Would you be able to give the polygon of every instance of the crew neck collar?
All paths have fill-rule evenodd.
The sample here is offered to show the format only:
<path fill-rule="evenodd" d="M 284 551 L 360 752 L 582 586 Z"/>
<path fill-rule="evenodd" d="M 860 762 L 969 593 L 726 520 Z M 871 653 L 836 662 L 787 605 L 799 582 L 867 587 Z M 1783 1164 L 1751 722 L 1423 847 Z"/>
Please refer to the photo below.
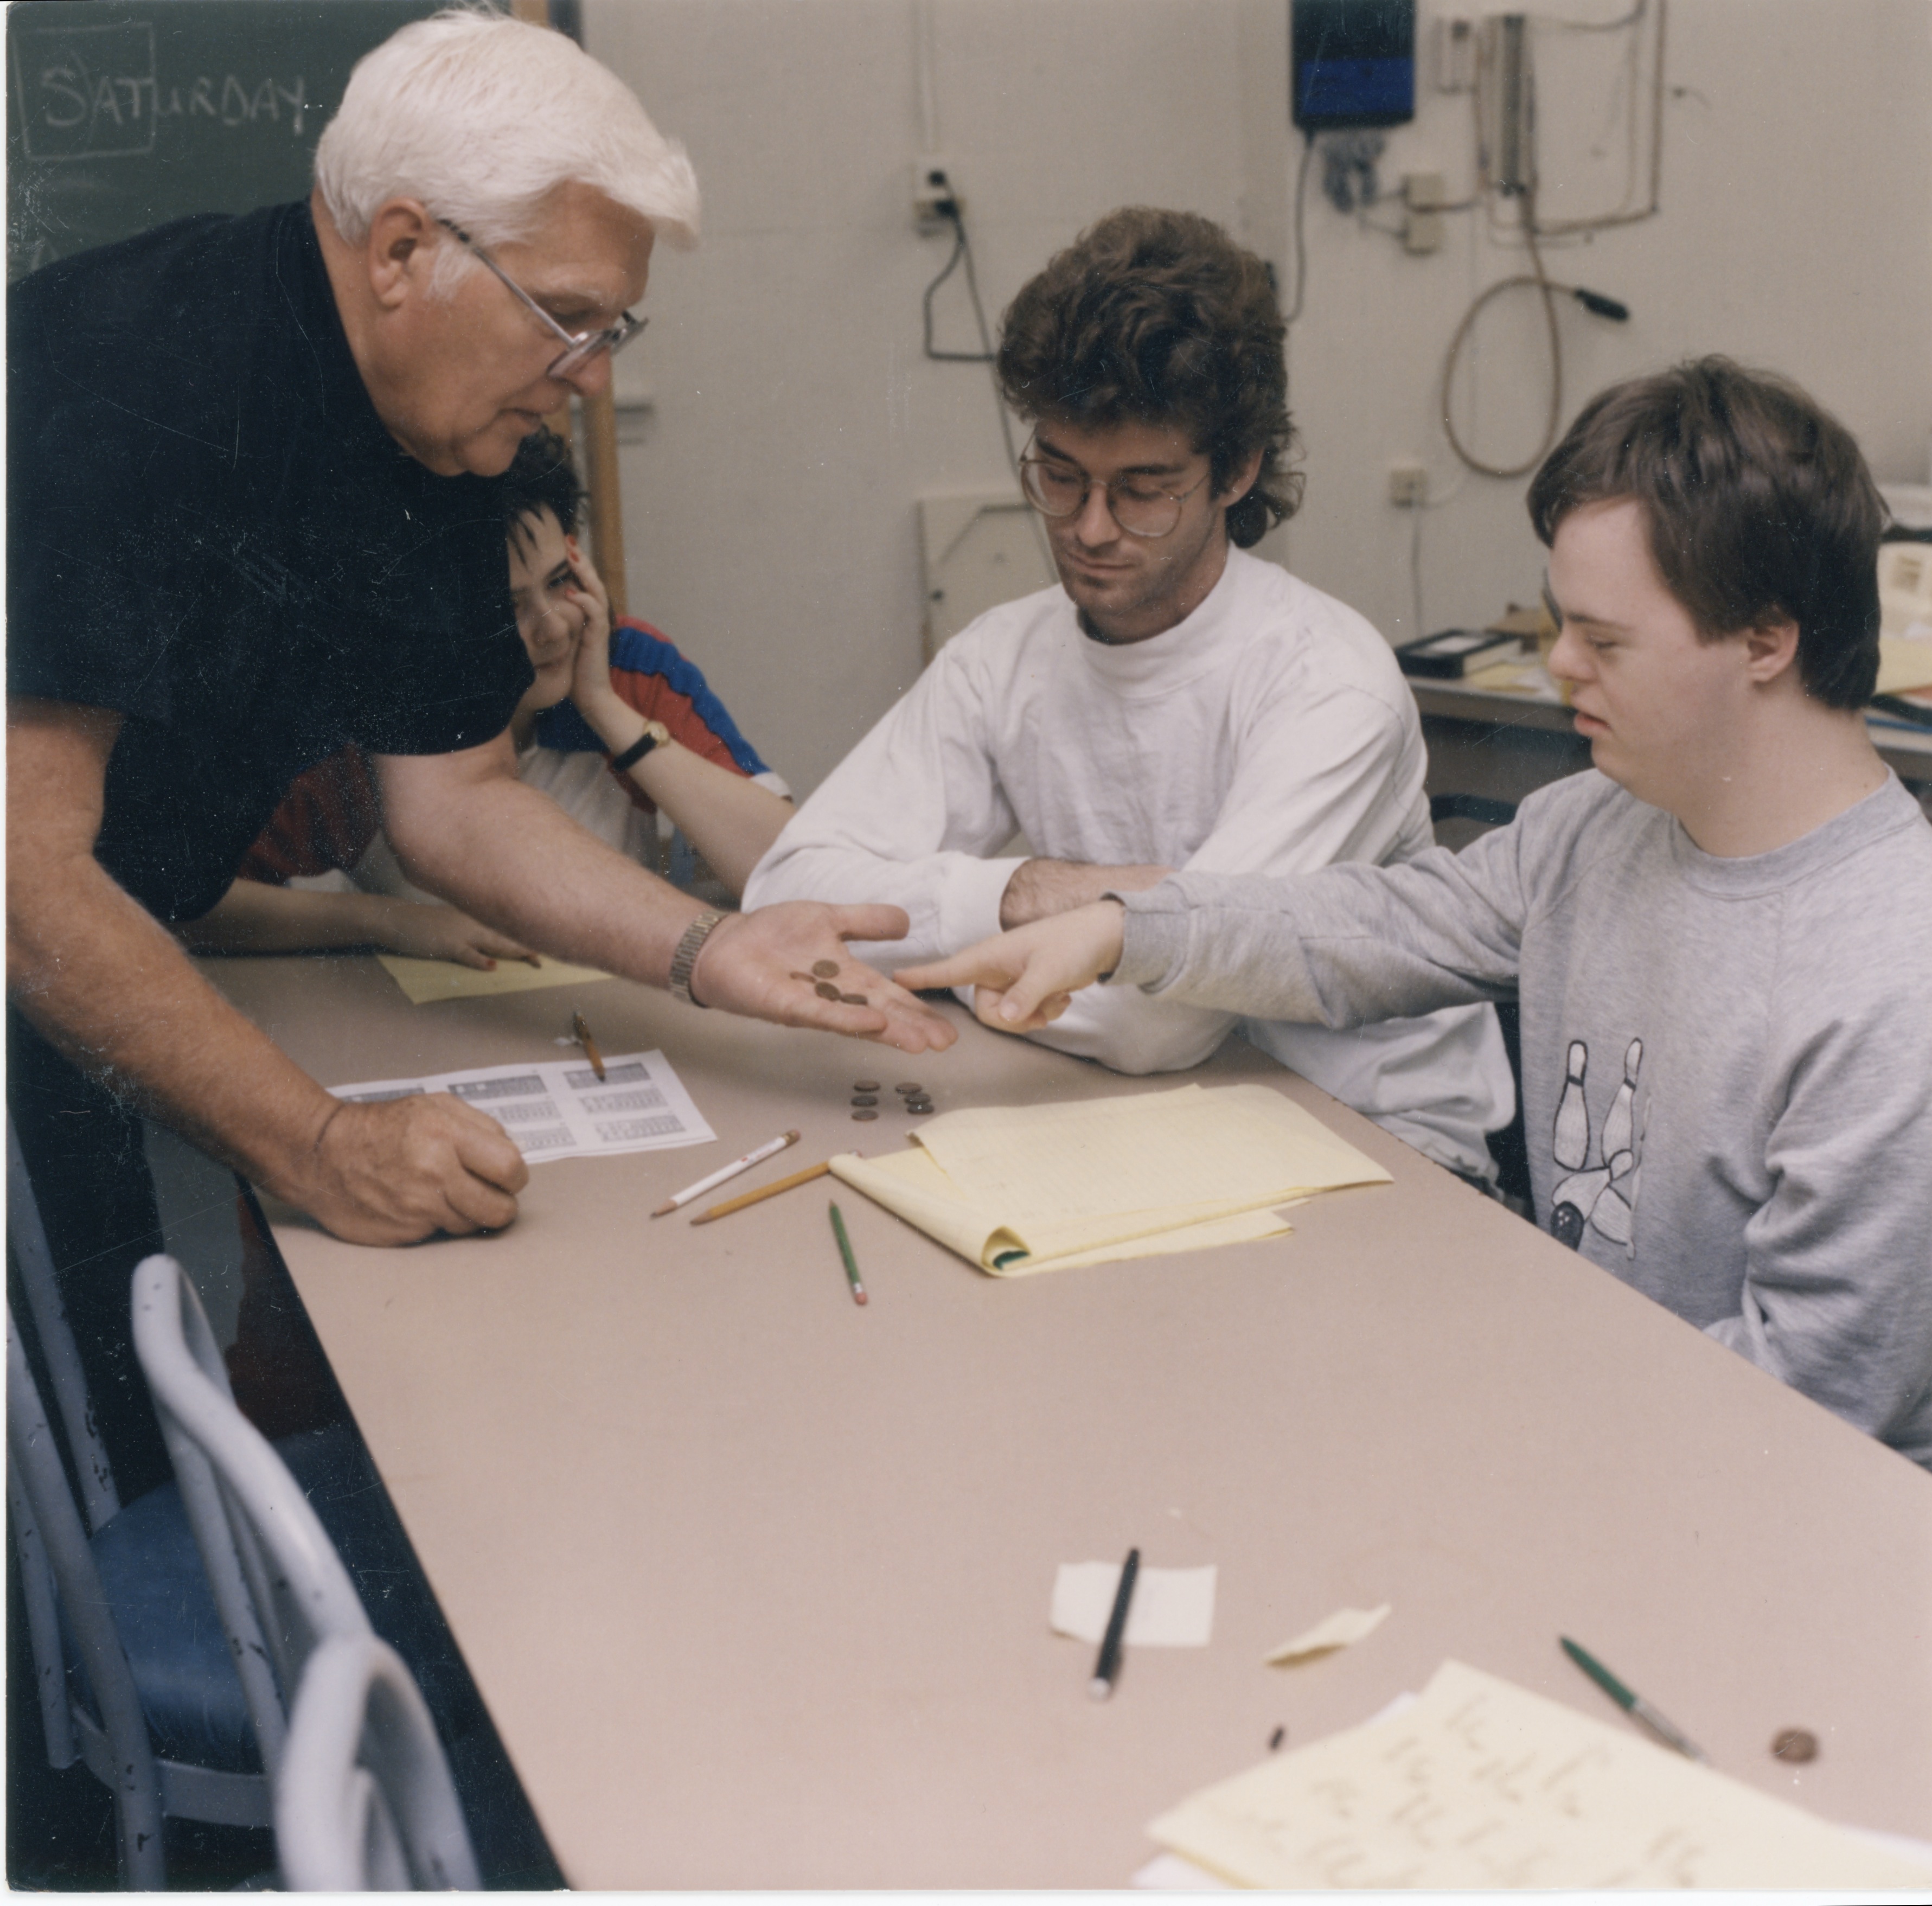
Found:
<path fill-rule="evenodd" d="M 1674 858 L 1688 879 L 1702 890 L 1736 898 L 1777 890 L 1844 860 L 1848 855 L 1918 816 L 1917 806 L 1890 770 L 1879 788 L 1798 839 L 1760 854 L 1737 857 L 1715 856 L 1698 847 L 1679 821 L 1668 816 Z"/>
<path fill-rule="evenodd" d="M 1135 642 L 1117 644 L 1088 634 L 1068 599 L 1072 638 L 1085 665 L 1099 678 L 1122 690 L 1168 689 L 1198 674 L 1209 665 L 1242 620 L 1234 611 L 1256 560 L 1231 545 L 1220 578 L 1192 613 L 1167 630 Z"/>

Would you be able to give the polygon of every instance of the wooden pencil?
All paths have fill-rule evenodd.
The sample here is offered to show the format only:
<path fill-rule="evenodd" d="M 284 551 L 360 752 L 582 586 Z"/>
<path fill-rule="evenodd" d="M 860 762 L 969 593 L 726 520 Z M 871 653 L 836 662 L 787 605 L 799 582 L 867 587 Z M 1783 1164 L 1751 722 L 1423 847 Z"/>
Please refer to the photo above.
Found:
<path fill-rule="evenodd" d="M 689 1221 L 694 1225 L 706 1223 L 828 1174 L 831 1168 L 828 1160 L 781 1179 L 759 1189 L 711 1207 Z"/>

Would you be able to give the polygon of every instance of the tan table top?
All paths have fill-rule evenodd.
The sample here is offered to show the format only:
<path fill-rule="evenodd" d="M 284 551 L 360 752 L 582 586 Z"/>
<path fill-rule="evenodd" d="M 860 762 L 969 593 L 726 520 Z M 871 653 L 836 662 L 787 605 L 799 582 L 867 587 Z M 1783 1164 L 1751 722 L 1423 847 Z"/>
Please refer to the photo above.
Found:
<path fill-rule="evenodd" d="M 1196 1077 L 1266 1077 L 1393 1170 L 1396 1182 L 1303 1206 L 1289 1239 L 1004 1283 L 982 1276 L 849 1190 L 838 1193 L 872 1301 L 849 1301 L 816 1184 L 706 1228 L 646 1214 L 670 1191 L 793 1124 L 803 1140 L 747 1184 L 848 1148 L 896 1148 L 908 1121 L 850 1122 L 852 1080 L 922 1080 L 942 1109 L 1159 1089 L 970 1027 L 952 1053 L 917 1058 L 698 1013 L 622 983 L 415 1008 L 369 959 L 211 962 L 225 990 L 326 1082 L 549 1058 L 578 1007 L 608 1053 L 662 1046 L 719 1135 L 715 1146 L 536 1166 L 518 1224 L 499 1236 L 392 1251 L 350 1247 L 291 1221 L 277 1235 L 328 1353 L 566 1874 L 586 1887 L 1113 1886 L 1153 1853 L 1143 1823 L 1194 1789 L 1260 1760 L 1276 1725 L 1297 1745 L 1361 1721 L 1451 1655 L 1603 1718 L 1615 1712 L 1558 1652 L 1558 1631 L 1579 1637 L 1706 1746 L 1719 1768 L 1836 1819 L 1932 1838 L 1932 1481 L 1238 1044 Z M 1093 1651 L 1048 1631 L 1056 1565 L 1120 1556 L 1134 1544 L 1149 1566 L 1220 1565 L 1215 1634 L 1208 1649 L 1131 1651 L 1113 1702 L 1087 1698 Z M 1310 1667 L 1266 1669 L 1264 1653 L 1338 1607 L 1390 1601 L 1394 1616 L 1366 1642 Z M 1796 1724 L 1823 1742 L 1809 1766 L 1773 1760 L 1772 1736 Z"/>

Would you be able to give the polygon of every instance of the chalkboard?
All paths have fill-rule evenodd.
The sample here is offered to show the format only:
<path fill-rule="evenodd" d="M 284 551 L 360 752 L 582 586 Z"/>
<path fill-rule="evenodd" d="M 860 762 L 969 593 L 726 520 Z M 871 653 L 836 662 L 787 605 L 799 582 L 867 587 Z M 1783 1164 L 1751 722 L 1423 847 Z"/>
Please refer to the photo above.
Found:
<path fill-rule="evenodd" d="M 236 212 L 308 196 L 314 144 L 338 106 L 356 60 L 407 22 L 437 11 L 437 0 L 46 0 L 6 9 L 10 279 L 52 260 L 195 212 Z"/>

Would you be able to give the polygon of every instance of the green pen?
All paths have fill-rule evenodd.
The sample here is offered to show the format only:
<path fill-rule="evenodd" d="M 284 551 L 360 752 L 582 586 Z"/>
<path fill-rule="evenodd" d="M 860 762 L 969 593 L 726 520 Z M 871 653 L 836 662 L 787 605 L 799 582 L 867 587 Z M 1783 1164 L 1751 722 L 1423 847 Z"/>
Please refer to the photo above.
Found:
<path fill-rule="evenodd" d="M 1576 1643 L 1565 1637 L 1559 1637 L 1560 1644 L 1574 1663 L 1621 1707 L 1648 1727 L 1664 1745 L 1694 1760 L 1708 1764 L 1708 1756 L 1656 1709 L 1630 1689 Z"/>
<path fill-rule="evenodd" d="M 855 1303 L 863 1307 L 868 1301 L 838 1207 L 834 1202 L 829 1204 L 830 1222 L 842 1256 L 845 1271 Z"/>

